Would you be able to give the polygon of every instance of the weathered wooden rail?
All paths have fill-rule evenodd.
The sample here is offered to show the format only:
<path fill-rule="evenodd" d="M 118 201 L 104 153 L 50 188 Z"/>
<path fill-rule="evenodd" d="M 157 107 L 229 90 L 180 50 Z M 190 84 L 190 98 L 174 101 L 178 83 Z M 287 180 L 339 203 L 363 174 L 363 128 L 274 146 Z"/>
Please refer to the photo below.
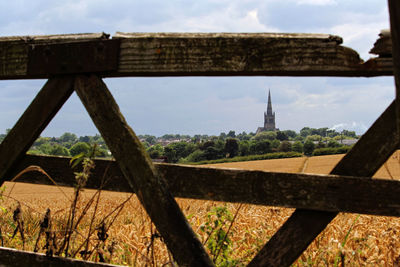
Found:
<path fill-rule="evenodd" d="M 204 34 L 118 33 L 110 40 L 108 34 L 85 34 L 50 36 L 0 37 L 0 79 L 17 79 L 48 78 L 54 75 L 84 73 L 96 73 L 104 77 L 145 76 L 244 76 L 248 75 L 279 76 L 360 76 L 367 77 L 393 74 L 391 61 L 386 62 L 376 58 L 363 62 L 356 51 L 341 45 L 342 41 L 341 37 L 325 34 L 280 34 L 264 33 L 244 34 L 226 33 Z"/>
<path fill-rule="evenodd" d="M 300 174 L 239 170 L 204 167 L 195 167 L 183 165 L 155 163 L 155 167 L 166 180 L 169 189 L 174 197 L 208 200 L 252 204 L 340 212 L 347 212 L 387 216 L 400 216 L 400 181 L 395 180 L 367 179 L 363 177 L 352 177 L 337 175 Z M 75 177 L 69 163 L 71 158 L 61 157 L 40 156 L 26 155 L 15 169 L 22 170 L 29 166 L 36 165 L 46 170 L 56 183 L 61 186 L 74 186 L 76 182 Z M 95 160 L 96 167 L 91 177 L 103 177 L 105 173 L 108 180 L 102 185 L 100 179 L 90 179 L 85 187 L 89 189 L 100 189 L 121 192 L 133 192 L 115 161 L 105 160 Z M 45 175 L 40 172 L 30 172 L 18 177 L 18 182 L 32 183 L 53 185 Z"/>
<path fill-rule="evenodd" d="M 341 37 L 319 34 L 173 34 L 117 33 L 111 40 L 106 33 L 0 38 L 0 79 L 25 79 L 48 78 L 47 82 L 0 145 L 0 183 L 9 180 L 26 166 L 39 165 L 51 174 L 59 184 L 72 185 L 73 179 L 68 164 L 68 160 L 64 158 L 30 156 L 25 153 L 75 90 L 117 161 L 97 161 L 97 172 L 103 173 L 108 164 L 111 182 L 103 187 L 109 190 L 135 192 L 163 238 L 178 264 L 185 266 L 212 266 L 212 262 L 190 227 L 173 197 L 183 197 L 298 208 L 252 261 L 248 266 L 289 266 L 339 212 L 351 212 L 380 215 L 400 216 L 400 182 L 394 181 L 369 179 L 399 146 L 400 106 L 399 84 L 400 58 L 400 4 L 396 1 L 389 1 L 391 32 L 383 32 L 371 52 L 379 55 L 363 63 L 356 51 L 341 45 Z M 291 174 L 195 167 L 165 164 L 153 165 L 138 139 L 121 114 L 117 105 L 101 78 L 106 77 L 145 76 L 227 76 L 271 75 L 280 76 L 330 76 L 363 77 L 394 75 L 396 83 L 396 99 L 377 120 L 347 155 L 343 158 L 329 175 Z M 30 174 L 32 181 L 22 176 L 20 181 L 47 183 L 40 175 L 34 177 Z M 100 182 L 92 179 L 87 186 L 95 189 Z"/>

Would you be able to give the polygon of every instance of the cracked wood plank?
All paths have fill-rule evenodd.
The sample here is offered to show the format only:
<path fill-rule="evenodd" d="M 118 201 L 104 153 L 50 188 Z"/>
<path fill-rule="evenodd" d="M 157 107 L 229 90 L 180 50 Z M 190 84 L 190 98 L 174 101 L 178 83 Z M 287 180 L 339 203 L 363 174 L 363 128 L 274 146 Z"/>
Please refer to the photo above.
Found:
<path fill-rule="evenodd" d="M 84 73 L 95 72 L 103 77 L 148 76 L 158 77 L 163 76 L 338 76 L 365 77 L 387 75 L 392 75 L 392 68 L 375 59 L 364 64 L 356 51 L 341 45 L 343 39 L 335 35 L 321 34 L 256 33 L 116 33 L 111 40 L 106 40 L 109 36 L 105 34 L 62 35 L 31 37 L 0 37 L 0 79 L 12 79 L 45 78 L 56 73 L 57 68 L 47 68 L 46 55 L 43 56 L 43 62 L 34 57 L 36 63 L 31 66 L 32 57 L 29 53 L 45 45 L 44 50 L 55 58 L 63 58 L 64 53 L 68 55 L 69 62 L 79 62 L 83 56 L 75 52 L 72 43 L 76 46 L 84 46 L 89 42 L 95 48 L 99 45 L 106 49 L 102 52 L 92 52 L 96 56 L 104 54 L 108 51 L 112 62 L 119 61 L 118 66 L 108 64 L 100 65 L 85 59 L 83 64 L 69 65 L 68 73 Z M 119 49 L 113 49 L 112 42 L 121 42 Z"/>
<path fill-rule="evenodd" d="M 175 75 L 183 72 L 192 75 L 305 75 L 313 73 L 325 74 L 329 72 L 351 71 L 362 61 L 354 50 L 339 45 L 343 42 L 340 37 L 326 34 L 295 34 L 273 33 L 131 33 L 118 33 L 112 38 L 121 38 L 121 46 L 119 72 L 131 75 Z"/>

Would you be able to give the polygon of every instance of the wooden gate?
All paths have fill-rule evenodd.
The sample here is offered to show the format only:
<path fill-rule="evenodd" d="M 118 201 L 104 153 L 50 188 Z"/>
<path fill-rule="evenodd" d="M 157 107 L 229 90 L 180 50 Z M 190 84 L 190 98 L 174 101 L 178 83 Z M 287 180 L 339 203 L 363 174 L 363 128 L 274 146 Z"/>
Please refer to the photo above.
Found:
<path fill-rule="evenodd" d="M 76 92 L 115 158 L 112 169 L 118 180 L 106 189 L 121 191 L 128 189 L 135 192 L 179 265 L 186 266 L 213 266 L 212 262 L 175 201 L 174 197 L 182 197 L 298 208 L 250 262 L 249 266 L 288 266 L 296 259 L 339 212 L 350 212 L 379 215 L 400 216 L 400 181 L 375 180 L 369 179 L 399 146 L 400 104 L 400 53 L 400 4 L 394 0 L 389 2 L 391 24 L 391 34 L 383 34 L 374 50 L 382 56 L 363 63 L 355 51 L 341 45 L 342 39 L 337 36 L 318 34 L 142 34 L 117 33 L 111 40 L 107 34 L 87 34 L 17 37 L 0 37 L 0 79 L 24 79 L 47 78 L 47 82 L 0 145 L 0 183 L 9 179 L 24 167 L 34 164 L 59 173 L 69 165 L 66 159 L 25 155 L 27 151 L 72 93 Z M 329 175 L 294 174 L 252 171 L 225 170 L 164 164 L 153 164 L 133 131 L 126 122 L 102 78 L 106 77 L 169 76 L 257 76 L 326 76 L 367 77 L 387 75 L 394 75 L 396 83 L 396 98 L 350 151 L 337 165 Z M 64 175 L 57 182 L 63 185 L 72 185 L 72 177 Z M 95 180 L 86 186 L 95 188 L 99 182 Z M 105 163 L 98 160 L 97 165 L 100 172 Z"/>

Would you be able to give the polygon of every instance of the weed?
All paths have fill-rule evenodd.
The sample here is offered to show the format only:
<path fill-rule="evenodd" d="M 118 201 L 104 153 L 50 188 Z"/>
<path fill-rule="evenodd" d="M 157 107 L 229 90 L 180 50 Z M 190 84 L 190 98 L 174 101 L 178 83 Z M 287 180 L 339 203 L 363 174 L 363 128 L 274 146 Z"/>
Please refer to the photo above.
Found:
<path fill-rule="evenodd" d="M 338 266 L 339 261 L 340 259 L 341 265 L 341 266 L 345 266 L 345 255 L 343 252 L 344 246 L 345 246 L 350 234 L 353 229 L 355 224 L 358 220 L 360 216 L 361 215 L 357 215 L 357 216 L 353 221 L 342 242 L 340 245 L 341 245 L 340 250 L 337 255 L 335 259 L 334 266 Z"/>
<path fill-rule="evenodd" d="M 237 211 L 234 217 L 225 205 L 218 207 L 213 207 L 209 213 L 208 211 L 206 222 L 200 228 L 201 231 L 207 235 L 207 237 L 203 243 L 208 248 L 212 261 L 218 266 L 229 266 L 238 265 L 239 261 L 232 258 L 232 241 L 230 237 L 232 235 L 231 228 L 239 211 L 241 206 L 237 210 Z M 228 230 L 224 229 L 228 226 Z"/>
<path fill-rule="evenodd" d="M 19 232 L 21 237 L 22 242 L 22 246 L 23 250 L 25 247 L 25 243 L 24 228 L 24 222 L 22 218 L 22 215 L 21 206 L 19 202 L 18 205 L 14 211 L 13 214 L 13 220 L 16 224 L 16 227 L 13 234 L 11 238 L 12 239 L 16 236 L 17 232 Z"/>

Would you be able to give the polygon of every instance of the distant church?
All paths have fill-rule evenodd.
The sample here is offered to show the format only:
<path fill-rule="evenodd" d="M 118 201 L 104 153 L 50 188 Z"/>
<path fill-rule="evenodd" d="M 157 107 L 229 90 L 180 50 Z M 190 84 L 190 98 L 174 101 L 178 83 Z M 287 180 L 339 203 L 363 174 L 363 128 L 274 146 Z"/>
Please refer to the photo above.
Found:
<path fill-rule="evenodd" d="M 271 98 L 270 91 L 269 89 L 268 96 L 268 101 L 267 108 L 267 112 L 264 112 L 264 127 L 258 127 L 256 134 L 257 134 L 264 131 L 274 131 L 278 130 L 275 125 L 275 112 L 272 111 L 272 103 Z"/>

